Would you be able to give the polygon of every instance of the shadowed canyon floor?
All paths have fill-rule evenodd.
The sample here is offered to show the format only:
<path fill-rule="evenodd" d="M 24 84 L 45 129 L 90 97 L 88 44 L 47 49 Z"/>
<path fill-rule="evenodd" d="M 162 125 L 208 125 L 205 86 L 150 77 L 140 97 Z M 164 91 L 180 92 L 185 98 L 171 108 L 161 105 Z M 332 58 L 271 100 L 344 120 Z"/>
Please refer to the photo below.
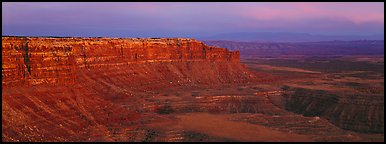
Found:
<path fill-rule="evenodd" d="M 116 62 L 92 61 L 95 65 L 103 63 L 109 65 L 102 68 L 90 68 L 72 69 L 74 82 L 65 85 L 46 83 L 31 85 L 3 82 L 2 97 L 2 141 L 384 141 L 384 103 L 383 58 L 369 57 L 362 57 L 316 58 L 273 59 L 241 59 L 241 65 L 238 61 L 194 59 L 190 61 L 137 62 L 125 65 L 116 65 Z M 41 78 L 44 74 L 26 77 L 27 84 Z M 187 50 L 189 42 L 183 43 L 181 49 Z M 19 75 L 9 67 L 9 74 Z M 196 49 L 201 53 L 203 48 L 199 46 L 188 51 Z M 45 70 L 37 70 L 32 67 L 31 73 Z M 57 69 L 56 73 L 61 74 L 61 69 Z M 28 71 L 24 65 L 24 72 Z M 346 66 L 335 67 L 342 64 Z M 31 64 L 34 59 L 32 54 Z"/>

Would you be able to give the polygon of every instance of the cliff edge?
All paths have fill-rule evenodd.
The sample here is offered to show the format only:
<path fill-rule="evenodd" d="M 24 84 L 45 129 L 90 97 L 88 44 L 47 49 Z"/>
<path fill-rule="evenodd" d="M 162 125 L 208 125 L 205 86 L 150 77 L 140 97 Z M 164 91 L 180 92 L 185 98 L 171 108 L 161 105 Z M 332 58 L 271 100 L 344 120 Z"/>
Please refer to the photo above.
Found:
<path fill-rule="evenodd" d="M 144 63 L 199 62 L 220 62 L 239 63 L 239 51 L 231 52 L 224 48 L 208 46 L 202 43 L 193 39 L 183 38 L 53 38 L 31 37 L 2 37 L 2 86 L 27 85 L 33 85 L 45 83 L 52 84 L 74 84 L 76 77 L 75 73 L 81 70 L 88 69 L 86 70 L 96 69 L 101 70 L 109 67 L 120 66 L 125 66 L 133 64 Z"/>

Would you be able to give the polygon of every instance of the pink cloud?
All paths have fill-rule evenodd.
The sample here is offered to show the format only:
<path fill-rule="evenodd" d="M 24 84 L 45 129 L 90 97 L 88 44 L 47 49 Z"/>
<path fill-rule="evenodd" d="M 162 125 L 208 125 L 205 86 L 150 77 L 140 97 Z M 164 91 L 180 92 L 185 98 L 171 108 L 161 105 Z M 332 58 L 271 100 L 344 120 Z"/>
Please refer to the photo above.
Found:
<path fill-rule="evenodd" d="M 251 18 L 259 20 L 272 20 L 276 19 L 295 20 L 301 20 L 313 18 L 313 19 L 317 18 L 342 19 L 348 20 L 358 24 L 370 22 L 375 22 L 384 23 L 384 10 L 383 3 L 375 3 L 371 5 L 363 5 L 359 3 L 274 3 L 267 6 L 260 6 L 257 4 L 253 7 L 247 7 L 240 10 L 240 15 Z M 381 5 L 374 9 L 374 5 Z"/>

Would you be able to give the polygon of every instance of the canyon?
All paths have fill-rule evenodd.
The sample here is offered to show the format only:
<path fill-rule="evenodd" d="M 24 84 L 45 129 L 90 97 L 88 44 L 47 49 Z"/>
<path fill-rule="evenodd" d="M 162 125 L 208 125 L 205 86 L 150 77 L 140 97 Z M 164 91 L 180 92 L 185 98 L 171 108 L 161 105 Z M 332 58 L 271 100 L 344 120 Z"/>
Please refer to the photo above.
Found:
<path fill-rule="evenodd" d="M 321 88 L 328 80 L 320 81 L 320 76 L 331 77 L 331 73 L 301 67 L 284 69 L 276 65 L 264 63 L 264 60 L 246 60 L 240 58 L 240 52 L 214 46 L 209 46 L 197 40 L 188 38 L 86 38 L 74 37 L 64 38 L 42 37 L 6 37 L 2 36 L 2 141 L 383 141 L 384 124 L 383 81 L 372 80 L 371 92 L 360 91 L 357 87 L 339 87 L 346 90 L 343 96 L 336 89 L 323 92 L 312 90 L 316 87 Z M 316 82 L 308 87 L 299 84 L 306 82 Z M 355 89 L 358 96 L 350 96 Z M 276 66 L 275 69 L 265 70 Z"/>

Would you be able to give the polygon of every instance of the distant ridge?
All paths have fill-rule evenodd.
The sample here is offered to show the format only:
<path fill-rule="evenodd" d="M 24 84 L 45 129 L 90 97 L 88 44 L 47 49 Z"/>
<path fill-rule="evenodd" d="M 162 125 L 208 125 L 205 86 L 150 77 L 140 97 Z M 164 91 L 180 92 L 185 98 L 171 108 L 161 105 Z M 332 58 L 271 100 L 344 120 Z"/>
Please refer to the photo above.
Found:
<path fill-rule="evenodd" d="M 236 33 L 226 33 L 205 37 L 198 38 L 196 39 L 205 41 L 210 40 L 223 40 L 230 41 L 253 42 L 309 42 L 330 41 L 338 40 L 342 41 L 365 40 L 384 40 L 384 34 L 364 35 L 324 35 L 304 33 L 277 32 L 238 32 Z"/>
<path fill-rule="evenodd" d="M 280 56 L 287 56 L 291 55 L 293 56 L 297 55 L 306 56 L 323 56 L 346 55 L 384 55 L 384 40 L 366 40 L 344 41 L 333 41 L 311 42 L 246 42 L 228 41 L 214 40 L 212 41 L 202 41 L 206 44 L 212 46 L 222 47 L 226 48 L 230 50 L 239 50 L 241 57 L 257 56 L 261 57 Z"/>

